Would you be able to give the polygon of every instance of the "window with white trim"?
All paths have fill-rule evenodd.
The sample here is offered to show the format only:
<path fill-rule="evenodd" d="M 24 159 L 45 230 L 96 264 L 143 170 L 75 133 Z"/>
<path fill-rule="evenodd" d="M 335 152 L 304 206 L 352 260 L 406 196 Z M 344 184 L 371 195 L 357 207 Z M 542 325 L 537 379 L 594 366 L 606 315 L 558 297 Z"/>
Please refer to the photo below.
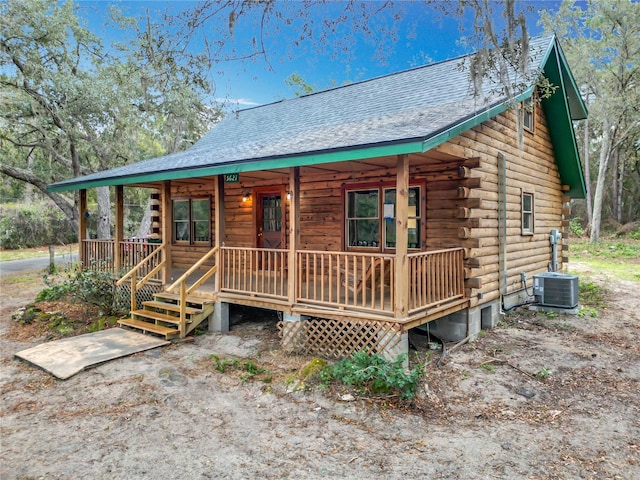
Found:
<path fill-rule="evenodd" d="M 185 199 L 173 199 L 173 240 L 177 243 L 200 244 L 209 244 L 211 237 L 210 233 L 211 229 L 210 221 L 211 217 L 210 202 L 210 198 L 189 198 Z"/>
<path fill-rule="evenodd" d="M 346 240 L 346 247 L 356 249 L 361 248 L 382 251 L 396 248 L 396 188 L 377 187 L 348 190 L 345 192 L 346 210 L 345 220 Z M 421 186 L 410 186 L 409 191 L 408 236 L 408 249 L 421 249 L 422 212 L 421 203 Z"/>
<path fill-rule="evenodd" d="M 521 198 L 521 208 L 522 220 L 521 227 L 523 235 L 532 235 L 534 232 L 534 195 L 531 193 L 527 193 L 523 192 Z"/>

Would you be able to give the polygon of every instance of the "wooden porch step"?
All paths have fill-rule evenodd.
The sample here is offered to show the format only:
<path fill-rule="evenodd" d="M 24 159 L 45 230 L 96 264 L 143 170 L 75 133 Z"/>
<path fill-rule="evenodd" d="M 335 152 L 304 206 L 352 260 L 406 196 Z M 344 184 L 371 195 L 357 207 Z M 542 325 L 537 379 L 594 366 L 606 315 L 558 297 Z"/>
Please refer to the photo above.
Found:
<path fill-rule="evenodd" d="M 179 325 L 180 321 L 179 317 L 174 316 L 162 313 L 149 310 L 135 310 L 131 311 L 131 315 L 135 317 L 141 317 L 156 321 Z M 190 324 L 191 320 L 187 318 L 185 322 Z"/>
<path fill-rule="evenodd" d="M 167 327 L 129 318 L 125 319 L 122 319 L 117 322 L 119 325 L 124 326 L 135 328 L 142 331 L 156 334 L 164 336 L 165 338 L 169 338 L 175 336 L 179 334 L 179 330 L 177 329 Z"/>
<path fill-rule="evenodd" d="M 180 294 L 173 293 L 169 292 L 162 292 L 154 294 L 154 298 L 157 300 L 163 299 L 176 302 L 180 302 Z M 188 296 L 186 300 L 188 304 L 201 305 L 205 305 L 209 304 L 214 303 L 214 300 L 206 298 L 192 296 Z"/>
<path fill-rule="evenodd" d="M 180 305 L 158 301 L 146 301 L 141 304 L 146 307 L 161 309 L 168 311 L 180 312 Z M 192 315 L 202 313 L 202 309 L 195 308 L 186 306 L 185 311 L 187 315 Z"/>

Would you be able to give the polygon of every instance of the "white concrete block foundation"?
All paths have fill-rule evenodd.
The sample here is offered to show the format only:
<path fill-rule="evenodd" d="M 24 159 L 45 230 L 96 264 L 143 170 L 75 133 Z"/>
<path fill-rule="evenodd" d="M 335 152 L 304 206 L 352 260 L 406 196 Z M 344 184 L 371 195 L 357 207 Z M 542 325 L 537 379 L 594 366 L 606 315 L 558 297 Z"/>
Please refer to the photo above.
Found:
<path fill-rule="evenodd" d="M 216 302 L 214 305 L 214 311 L 211 316 L 208 323 L 208 328 L 209 332 L 225 333 L 229 331 L 230 326 L 229 307 L 229 303 L 223 302 Z"/>

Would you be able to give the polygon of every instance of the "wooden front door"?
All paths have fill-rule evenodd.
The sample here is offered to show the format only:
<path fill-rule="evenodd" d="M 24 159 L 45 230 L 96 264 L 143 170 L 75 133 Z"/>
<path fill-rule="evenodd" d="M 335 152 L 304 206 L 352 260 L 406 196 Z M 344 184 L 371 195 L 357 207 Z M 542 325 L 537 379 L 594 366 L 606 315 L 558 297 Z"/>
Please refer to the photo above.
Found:
<path fill-rule="evenodd" d="M 257 235 L 257 247 L 269 249 L 271 248 L 276 249 L 283 247 L 283 216 L 282 194 L 280 191 L 266 192 L 259 192 L 257 196 L 257 213 L 256 217 L 257 221 L 256 229 Z"/>

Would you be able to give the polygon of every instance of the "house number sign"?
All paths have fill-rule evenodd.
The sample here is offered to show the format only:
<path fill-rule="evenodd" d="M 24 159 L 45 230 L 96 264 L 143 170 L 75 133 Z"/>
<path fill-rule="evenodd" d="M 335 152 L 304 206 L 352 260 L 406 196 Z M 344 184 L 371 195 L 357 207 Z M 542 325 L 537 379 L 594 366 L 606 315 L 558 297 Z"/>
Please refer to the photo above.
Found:
<path fill-rule="evenodd" d="M 227 173 L 229 174 L 225 174 L 224 177 L 225 183 L 238 183 L 239 181 L 239 173 Z"/>

